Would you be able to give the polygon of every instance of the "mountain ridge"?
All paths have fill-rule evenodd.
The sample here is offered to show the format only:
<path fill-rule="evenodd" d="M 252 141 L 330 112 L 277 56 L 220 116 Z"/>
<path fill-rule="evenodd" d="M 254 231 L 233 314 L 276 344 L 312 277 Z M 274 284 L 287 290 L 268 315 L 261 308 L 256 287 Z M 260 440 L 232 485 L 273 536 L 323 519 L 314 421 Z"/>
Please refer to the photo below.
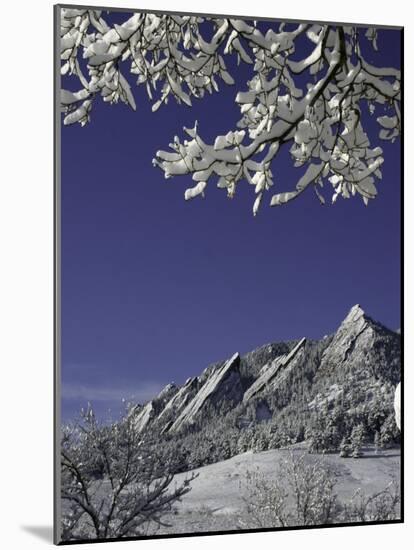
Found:
<path fill-rule="evenodd" d="M 312 377 L 314 388 L 318 390 L 310 401 L 314 406 L 322 400 L 325 391 L 327 402 L 332 401 L 332 395 L 339 396 L 344 392 L 342 378 L 348 374 L 358 380 L 365 380 L 362 391 L 370 392 L 378 384 L 378 380 L 395 385 L 399 382 L 399 367 L 400 361 L 399 342 L 400 336 L 366 314 L 359 304 L 355 304 L 349 311 L 335 332 L 319 340 L 302 339 L 265 344 L 241 356 L 237 351 L 231 358 L 208 365 L 197 377 L 189 378 L 184 385 L 168 384 L 158 395 L 143 406 L 133 407 L 130 414 L 134 415 L 135 426 L 138 432 L 143 432 L 151 427 L 164 433 L 175 433 L 180 430 L 197 429 L 203 421 L 204 416 L 215 415 L 220 408 L 233 409 L 241 403 L 260 402 L 261 410 L 270 409 L 269 403 L 281 392 L 292 377 L 301 381 L 302 377 Z M 333 383 L 321 393 L 318 388 L 324 386 L 326 381 L 332 379 Z"/>

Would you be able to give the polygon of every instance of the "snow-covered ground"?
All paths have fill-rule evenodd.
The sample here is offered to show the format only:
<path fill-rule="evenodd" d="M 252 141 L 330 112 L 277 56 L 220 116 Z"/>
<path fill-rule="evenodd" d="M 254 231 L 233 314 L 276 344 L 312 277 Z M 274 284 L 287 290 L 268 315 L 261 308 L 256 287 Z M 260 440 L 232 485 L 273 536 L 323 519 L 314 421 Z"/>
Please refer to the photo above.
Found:
<path fill-rule="evenodd" d="M 281 461 L 288 457 L 289 450 L 272 450 L 259 453 L 247 452 L 224 461 L 197 469 L 198 477 L 191 483 L 192 489 L 176 507 L 176 511 L 167 519 L 173 526 L 160 528 L 159 533 L 178 533 L 229 530 L 239 529 L 242 525 L 239 521 L 245 514 L 245 508 L 242 489 L 247 471 L 258 469 L 270 480 L 278 478 Z M 342 458 L 338 454 L 326 455 L 306 455 L 306 461 L 322 460 L 326 466 L 332 468 L 337 476 L 336 492 L 340 501 L 347 502 L 359 487 L 365 494 L 372 494 L 386 487 L 392 479 L 399 481 L 400 471 L 400 448 L 379 451 L 377 455 L 372 447 L 366 447 L 362 459 Z M 306 450 L 300 446 L 293 449 L 294 454 L 302 455 Z M 187 474 L 180 474 L 175 477 L 179 485 Z"/>

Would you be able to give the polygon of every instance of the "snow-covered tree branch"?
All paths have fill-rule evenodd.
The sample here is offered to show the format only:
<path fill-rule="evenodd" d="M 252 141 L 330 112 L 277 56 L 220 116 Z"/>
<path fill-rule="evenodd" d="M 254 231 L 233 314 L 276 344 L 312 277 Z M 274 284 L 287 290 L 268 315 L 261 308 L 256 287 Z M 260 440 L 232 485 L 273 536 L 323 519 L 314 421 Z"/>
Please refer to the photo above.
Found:
<path fill-rule="evenodd" d="M 381 178 L 381 166 L 384 160 L 382 148 L 372 145 L 364 123 L 369 116 L 375 116 L 379 127 L 379 139 L 395 141 L 400 132 L 400 72 L 394 68 L 372 66 L 366 59 L 368 49 L 378 50 L 378 34 L 376 29 L 313 24 L 276 24 L 265 32 L 261 23 L 220 17 L 215 18 L 137 13 L 120 25 L 108 26 L 101 11 L 93 10 L 62 9 L 61 30 L 62 74 L 76 75 L 80 88 L 74 92 L 62 90 L 61 101 L 65 125 L 89 122 L 93 103 L 99 95 L 109 104 L 121 100 L 135 110 L 136 102 L 125 72 L 136 76 L 137 85 L 145 85 L 154 112 L 171 98 L 190 107 L 193 99 L 218 91 L 219 81 L 231 86 L 235 82 L 224 60 L 236 55 L 238 62 L 251 65 L 252 77 L 234 97 L 242 116 L 226 134 L 218 136 L 212 144 L 203 140 L 198 123 L 192 128 L 184 128 L 186 138 L 174 137 L 169 151 L 157 151 L 153 162 L 168 176 L 191 175 L 194 185 L 185 191 L 185 200 L 204 194 L 208 184 L 214 183 L 233 197 L 240 182 L 245 181 L 254 186 L 255 198 L 252 211 L 256 215 L 266 193 L 273 194 L 269 197 L 271 206 L 282 205 L 294 199 L 311 185 L 322 204 L 326 201 L 321 189 L 326 181 L 333 188 L 332 200 L 360 195 L 366 204 L 377 195 L 376 180 Z M 286 191 L 270 191 L 278 185 L 277 156 L 284 145 L 288 146 L 293 163 L 299 173 L 295 189 Z"/>

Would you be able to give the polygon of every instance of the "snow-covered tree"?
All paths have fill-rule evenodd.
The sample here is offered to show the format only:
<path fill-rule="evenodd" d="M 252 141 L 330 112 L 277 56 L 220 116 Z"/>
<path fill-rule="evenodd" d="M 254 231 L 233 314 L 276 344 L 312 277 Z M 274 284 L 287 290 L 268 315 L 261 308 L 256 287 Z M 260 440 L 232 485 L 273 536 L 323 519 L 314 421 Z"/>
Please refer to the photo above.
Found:
<path fill-rule="evenodd" d="M 365 436 L 365 430 L 363 424 L 359 424 L 354 426 L 351 433 L 350 438 L 350 447 L 352 454 L 352 458 L 358 458 L 362 456 L 361 448 L 364 442 Z"/>
<path fill-rule="evenodd" d="M 79 424 L 64 427 L 62 431 L 61 458 L 62 541 L 77 540 L 119 538 L 143 534 L 151 526 L 165 525 L 165 516 L 182 497 L 191 490 L 190 483 L 196 476 L 191 475 L 181 483 L 176 483 L 172 472 L 176 466 L 173 456 L 166 460 L 160 460 L 151 446 L 136 431 L 133 416 L 127 415 L 119 422 L 104 426 L 98 422 L 92 409 L 88 407 L 83 413 Z"/>
<path fill-rule="evenodd" d="M 340 456 L 344 458 L 346 458 L 350 456 L 351 454 L 351 446 L 348 438 L 344 436 L 340 444 Z"/>
<path fill-rule="evenodd" d="M 334 472 L 325 464 L 318 460 L 308 460 L 306 453 L 299 455 L 290 450 L 289 454 L 278 464 L 278 474 L 273 481 L 269 479 L 259 469 L 247 471 L 245 479 L 240 482 L 240 492 L 245 503 L 245 517 L 240 519 L 242 527 L 279 527 L 321 525 L 333 523 L 338 516 L 339 508 L 337 502 L 337 496 L 334 490 L 336 479 Z"/>
<path fill-rule="evenodd" d="M 376 179 L 381 178 L 381 166 L 384 160 L 381 147 L 371 145 L 366 126 L 367 117 L 374 116 L 379 126 L 379 139 L 395 141 L 401 130 L 400 97 L 400 71 L 395 68 L 372 65 L 366 55 L 379 47 L 381 30 L 325 24 L 269 24 L 226 17 L 208 17 L 151 13 L 134 13 L 121 24 L 108 25 L 102 10 L 61 9 L 61 75 L 74 75 L 79 83 L 76 91 L 61 90 L 61 101 L 65 125 L 88 122 L 97 96 L 109 103 L 122 101 L 135 110 L 136 104 L 130 83 L 132 76 L 138 85 L 145 86 L 155 112 L 172 98 L 190 107 L 194 99 L 201 99 L 207 93 L 219 92 L 219 84 L 236 84 L 226 64 L 231 56 L 251 67 L 251 77 L 235 95 L 235 101 L 240 109 L 240 118 L 228 132 L 209 143 L 202 138 L 202 124 L 195 123 L 193 128 L 184 128 L 186 138 L 174 137 L 169 151 L 158 150 L 153 161 L 167 176 L 190 175 L 194 184 L 185 191 L 185 200 L 204 194 L 208 184 L 214 183 L 232 198 L 241 180 L 253 185 L 255 196 L 252 213 L 257 213 L 266 193 L 271 193 L 270 206 L 282 205 L 296 198 L 309 187 L 313 187 L 320 201 L 326 203 L 321 189 L 326 182 L 333 189 L 332 200 L 360 195 L 366 204 L 377 195 Z M 298 168 L 298 180 L 294 189 L 283 192 L 279 187 L 277 158 L 281 150 L 288 147 L 294 166 Z"/>

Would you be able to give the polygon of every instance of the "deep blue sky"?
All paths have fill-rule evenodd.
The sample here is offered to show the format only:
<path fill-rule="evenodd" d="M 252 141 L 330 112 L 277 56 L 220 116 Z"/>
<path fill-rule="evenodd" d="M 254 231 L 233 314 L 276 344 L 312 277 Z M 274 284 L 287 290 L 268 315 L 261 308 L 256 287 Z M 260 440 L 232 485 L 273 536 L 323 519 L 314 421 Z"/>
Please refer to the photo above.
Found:
<path fill-rule="evenodd" d="M 238 87 L 221 86 L 222 92 L 195 102 L 192 109 L 171 103 L 154 114 L 143 88 L 134 89 L 137 105 L 136 113 L 123 104 L 109 106 L 97 100 L 88 126 L 62 127 L 62 418 L 72 417 L 89 399 L 100 413 L 110 408 L 117 414 L 121 398 L 147 400 L 169 382 L 183 383 L 188 376 L 199 374 L 209 363 L 228 357 L 236 351 L 244 352 L 268 342 L 303 337 L 318 338 L 335 330 L 352 305 L 359 302 L 369 315 L 394 329 L 400 326 L 400 143 L 381 142 L 385 156 L 378 197 L 365 208 L 361 199 L 344 200 L 322 207 L 311 190 L 289 205 L 275 209 L 264 204 L 257 218 L 252 218 L 253 189 L 246 182 L 239 185 L 235 199 L 227 199 L 225 192 L 210 185 L 205 200 L 184 201 L 183 191 L 192 184 L 189 176 L 164 180 L 163 173 L 150 164 L 157 149 L 166 149 L 173 136 L 198 118 L 202 137 L 210 139 L 233 128 L 240 117 L 234 98 Z M 381 31 L 379 42 L 381 54 L 372 54 L 372 61 L 385 65 L 400 66 L 399 31 Z M 273 167 L 277 191 L 292 190 L 299 176 L 286 154 Z M 245 67 L 233 76 L 243 83 L 251 72 Z M 376 133 L 378 128 L 369 120 L 366 127 Z"/>

